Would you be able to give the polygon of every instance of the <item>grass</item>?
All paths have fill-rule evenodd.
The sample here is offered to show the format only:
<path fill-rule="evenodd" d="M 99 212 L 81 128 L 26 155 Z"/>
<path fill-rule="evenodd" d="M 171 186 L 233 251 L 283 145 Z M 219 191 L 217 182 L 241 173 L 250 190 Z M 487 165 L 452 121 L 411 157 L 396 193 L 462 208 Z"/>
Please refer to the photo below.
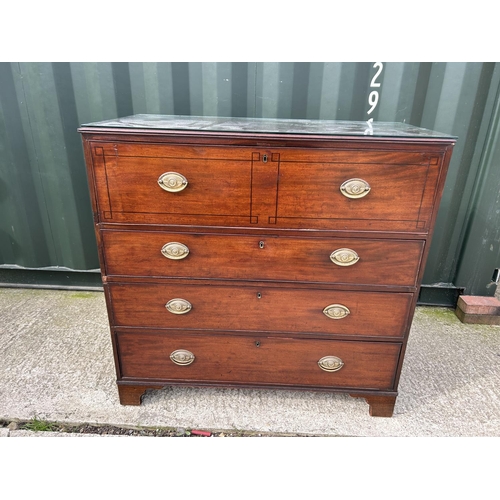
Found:
<path fill-rule="evenodd" d="M 95 297 L 95 293 L 93 292 L 75 292 L 70 295 L 70 298 L 85 299 L 89 298 L 93 298 Z"/>
<path fill-rule="evenodd" d="M 49 431 L 53 431 L 55 427 L 55 425 L 51 423 L 41 420 L 40 420 L 35 417 L 31 420 L 25 423 L 22 427 L 27 430 L 38 432 Z"/>

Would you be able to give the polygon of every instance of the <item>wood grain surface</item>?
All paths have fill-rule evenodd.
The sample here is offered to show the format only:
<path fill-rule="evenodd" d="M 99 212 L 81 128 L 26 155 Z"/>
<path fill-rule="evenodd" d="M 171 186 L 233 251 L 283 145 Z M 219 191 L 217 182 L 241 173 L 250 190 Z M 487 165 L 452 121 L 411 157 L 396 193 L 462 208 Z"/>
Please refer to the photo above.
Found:
<path fill-rule="evenodd" d="M 423 248 L 422 240 L 410 241 L 359 238 L 281 237 L 263 234 L 258 236 L 197 234 L 166 232 L 112 231 L 104 230 L 102 234 L 107 272 L 107 276 L 142 276 L 247 280 L 291 281 L 404 286 L 416 286 L 416 278 Z M 179 242 L 188 247 L 190 253 L 183 260 L 170 260 L 161 254 L 162 247 L 169 242 Z M 349 266 L 340 266 L 332 262 L 330 255 L 341 248 L 348 248 L 358 253 L 359 261 Z"/>
<path fill-rule="evenodd" d="M 300 385 L 351 387 L 382 390 L 392 388 L 401 345 L 397 343 L 353 342 L 286 339 L 279 339 L 265 336 L 257 337 L 222 335 L 196 335 L 183 332 L 153 333 L 123 332 L 116 334 L 123 380 L 131 378 L 168 380 L 175 379 L 207 381 L 282 384 L 289 386 Z M 179 366 L 170 361 L 170 353 L 183 348 L 193 353 L 196 358 L 189 366 Z M 344 362 L 344 366 L 337 372 L 326 372 L 319 368 L 318 361 L 325 356 L 337 356 Z"/>
<path fill-rule="evenodd" d="M 221 286 L 217 285 L 121 284 L 108 284 L 116 325 L 122 326 L 166 328 L 195 328 L 211 330 L 264 331 L 285 332 L 302 332 L 306 333 L 402 337 L 413 297 L 411 293 L 387 293 L 306 289 L 286 289 L 275 286 Z M 176 298 L 187 300 L 192 306 L 191 312 L 181 315 L 169 313 L 165 306 L 167 302 Z M 324 308 L 333 304 L 339 304 L 348 308 L 351 314 L 341 319 L 331 319 L 323 313 Z"/>

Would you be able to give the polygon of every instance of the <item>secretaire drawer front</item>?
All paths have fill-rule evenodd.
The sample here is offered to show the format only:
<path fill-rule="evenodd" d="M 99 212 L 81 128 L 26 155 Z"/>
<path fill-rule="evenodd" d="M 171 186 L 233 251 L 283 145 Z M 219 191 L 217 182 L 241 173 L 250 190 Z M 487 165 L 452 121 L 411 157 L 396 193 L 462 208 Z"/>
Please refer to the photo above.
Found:
<path fill-rule="evenodd" d="M 246 384 L 259 384 L 367 388 L 383 390 L 392 388 L 401 346 L 397 343 L 302 340 L 223 335 L 202 336 L 184 332 L 166 334 L 159 332 L 135 333 L 121 332 L 116 335 L 122 378 L 219 382 L 230 382 Z"/>
<path fill-rule="evenodd" d="M 113 306 L 115 326 L 166 328 L 177 328 L 219 330 L 295 332 L 323 334 L 386 336 L 403 337 L 413 295 L 409 293 L 386 293 L 267 287 L 169 284 L 170 285 L 124 284 L 109 284 L 111 300 Z"/>
<path fill-rule="evenodd" d="M 358 158 L 358 162 L 347 163 L 327 162 L 319 156 L 314 161 L 294 160 L 292 155 L 287 161 L 280 160 L 276 223 L 278 227 L 384 230 L 409 231 L 428 230 L 439 173 L 439 158 L 435 157 L 419 164 L 406 164 L 405 159 L 401 157 L 401 163 L 365 163 L 362 156 Z"/>
<path fill-rule="evenodd" d="M 239 148 L 200 148 L 183 146 L 171 147 L 147 147 L 143 145 L 117 145 L 116 151 L 110 144 L 94 147 L 94 161 L 99 210 L 103 219 L 115 222 L 144 222 L 178 224 L 194 222 L 202 224 L 242 222 L 242 216 L 247 225 L 250 219 L 252 152 Z"/>
<path fill-rule="evenodd" d="M 333 283 L 415 286 L 424 243 L 416 240 L 392 240 L 328 238 L 295 238 L 289 237 L 226 235 L 121 231 L 107 230 L 102 232 L 107 272 L 111 276 L 155 276 L 160 277 L 232 279 L 237 280 L 276 280 Z"/>

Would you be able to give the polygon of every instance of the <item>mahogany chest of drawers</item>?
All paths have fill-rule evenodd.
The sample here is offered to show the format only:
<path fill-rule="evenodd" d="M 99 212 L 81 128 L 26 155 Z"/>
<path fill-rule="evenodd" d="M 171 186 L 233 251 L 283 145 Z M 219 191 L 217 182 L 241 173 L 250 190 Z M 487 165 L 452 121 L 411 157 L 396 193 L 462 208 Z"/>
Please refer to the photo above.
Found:
<path fill-rule="evenodd" d="M 432 231 L 455 138 L 404 124 L 351 122 L 215 118 L 145 115 L 136 116 L 81 126 L 82 133 L 121 404 L 139 404 L 145 390 L 171 385 L 278 388 L 345 392 L 367 400 L 372 416 L 392 416 L 398 382 Z"/>

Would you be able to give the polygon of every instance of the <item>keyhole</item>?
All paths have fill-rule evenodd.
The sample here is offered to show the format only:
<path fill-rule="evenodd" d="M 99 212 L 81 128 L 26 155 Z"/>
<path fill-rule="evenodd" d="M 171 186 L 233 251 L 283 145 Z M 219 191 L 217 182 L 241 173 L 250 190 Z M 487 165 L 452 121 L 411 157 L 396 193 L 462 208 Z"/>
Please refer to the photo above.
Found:
<path fill-rule="evenodd" d="M 262 298 L 262 295 L 259 291 L 257 294 L 257 298 L 260 299 Z"/>
<path fill-rule="evenodd" d="M 256 341 L 255 344 L 256 347 L 260 347 L 261 343 L 260 341 Z"/>
<path fill-rule="evenodd" d="M 265 153 L 263 156 L 263 162 L 266 163 L 268 159 L 267 155 Z"/>
<path fill-rule="evenodd" d="M 260 241 L 259 244 L 259 248 L 262 249 L 263 249 L 265 245 L 264 241 Z"/>

